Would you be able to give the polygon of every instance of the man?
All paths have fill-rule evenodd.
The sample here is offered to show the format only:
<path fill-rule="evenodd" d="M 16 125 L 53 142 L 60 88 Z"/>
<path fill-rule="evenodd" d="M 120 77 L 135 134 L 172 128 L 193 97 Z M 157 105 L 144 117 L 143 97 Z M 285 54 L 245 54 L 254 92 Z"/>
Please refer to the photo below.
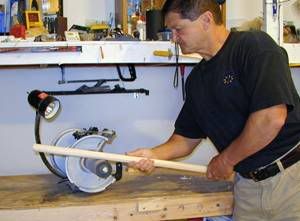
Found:
<path fill-rule="evenodd" d="M 134 156 L 141 156 L 145 159 L 138 162 L 134 162 L 129 165 L 146 172 L 153 171 L 153 161 L 146 158 L 153 158 L 167 160 L 187 156 L 205 138 L 210 138 L 220 153 L 209 162 L 207 173 L 207 178 L 215 180 L 222 180 L 228 178 L 236 171 L 234 194 L 235 203 L 234 208 L 234 220 L 251 221 L 261 220 L 292 221 L 300 220 L 300 101 L 292 80 L 288 64 L 287 54 L 266 34 L 262 32 L 229 32 L 222 23 L 222 18 L 219 6 L 214 0 L 167 0 L 163 8 L 166 23 L 169 28 L 173 30 L 174 40 L 179 43 L 183 53 L 199 53 L 203 58 L 201 62 L 194 67 L 186 82 L 186 89 L 187 97 L 183 107 L 176 121 L 174 133 L 165 143 L 150 149 L 139 149 L 128 154 Z"/>

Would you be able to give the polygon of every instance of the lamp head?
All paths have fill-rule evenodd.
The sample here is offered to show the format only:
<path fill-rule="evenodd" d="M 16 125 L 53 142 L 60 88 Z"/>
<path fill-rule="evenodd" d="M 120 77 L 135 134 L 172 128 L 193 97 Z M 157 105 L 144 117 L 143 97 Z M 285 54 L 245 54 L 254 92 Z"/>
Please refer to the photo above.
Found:
<path fill-rule="evenodd" d="M 34 107 L 39 114 L 46 119 L 49 120 L 53 118 L 57 115 L 60 108 L 60 104 L 59 100 L 54 97 L 49 95 L 46 93 L 42 91 L 36 90 L 34 90 L 30 92 L 28 96 L 28 101 L 30 105 Z"/>

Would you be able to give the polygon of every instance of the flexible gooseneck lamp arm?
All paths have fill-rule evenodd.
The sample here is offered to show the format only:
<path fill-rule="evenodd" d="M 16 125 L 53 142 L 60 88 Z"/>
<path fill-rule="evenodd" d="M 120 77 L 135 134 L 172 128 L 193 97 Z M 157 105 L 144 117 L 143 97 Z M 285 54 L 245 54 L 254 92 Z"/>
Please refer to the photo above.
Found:
<path fill-rule="evenodd" d="M 41 116 L 46 119 L 49 120 L 54 118 L 57 114 L 60 108 L 60 104 L 59 100 L 51 96 L 50 96 L 46 93 L 38 90 L 34 90 L 29 93 L 28 97 L 28 101 L 31 106 L 36 110 L 35 122 L 34 131 L 35 136 L 35 140 L 37 144 L 41 144 L 40 131 L 40 126 Z M 43 152 L 40 152 L 39 154 L 43 162 L 48 169 L 55 175 L 63 179 L 67 178 L 56 171 L 51 165 L 48 160 L 46 156 Z"/>
<path fill-rule="evenodd" d="M 40 133 L 39 134 L 40 128 L 40 124 L 41 116 L 37 110 L 36 112 L 35 121 L 34 132 L 35 136 L 35 140 L 37 144 L 41 144 Z M 60 174 L 52 167 L 47 158 L 43 152 L 39 152 L 40 157 L 45 166 L 47 167 L 49 171 L 50 171 L 55 175 L 63 179 L 66 179 L 67 177 Z"/>

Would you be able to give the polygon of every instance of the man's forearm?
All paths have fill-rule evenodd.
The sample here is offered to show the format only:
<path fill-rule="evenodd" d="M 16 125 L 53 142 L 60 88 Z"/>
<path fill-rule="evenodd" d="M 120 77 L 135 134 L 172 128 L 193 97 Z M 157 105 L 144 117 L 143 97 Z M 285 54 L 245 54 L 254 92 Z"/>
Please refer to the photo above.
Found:
<path fill-rule="evenodd" d="M 169 139 L 168 141 L 163 144 L 156 147 L 152 148 L 153 152 L 159 159 L 164 160 L 169 160 L 178 158 L 186 156 L 190 154 L 194 149 L 201 141 L 201 139 L 192 139 L 181 136 L 182 135 L 173 134 Z"/>
<path fill-rule="evenodd" d="M 269 108 L 265 109 L 252 113 L 248 119 L 244 128 L 240 136 L 235 139 L 221 154 L 226 162 L 233 166 L 249 156 L 259 151 L 273 141 L 280 131 L 285 122 L 287 115 L 287 110 L 285 105 L 279 105 Z"/>

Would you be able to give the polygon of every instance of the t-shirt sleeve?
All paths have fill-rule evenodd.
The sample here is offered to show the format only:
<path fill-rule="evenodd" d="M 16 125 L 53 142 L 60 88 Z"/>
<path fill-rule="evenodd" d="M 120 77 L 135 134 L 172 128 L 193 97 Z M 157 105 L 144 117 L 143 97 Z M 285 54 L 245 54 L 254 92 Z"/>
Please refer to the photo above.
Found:
<path fill-rule="evenodd" d="M 294 87 L 288 63 L 288 60 L 284 52 L 279 49 L 277 50 L 273 50 L 265 51 L 259 54 L 254 58 L 250 68 L 248 67 L 251 71 L 246 75 L 244 81 L 245 87 L 247 91 L 250 96 L 250 108 L 249 106 L 250 113 L 273 106 L 281 104 L 286 104 L 290 112 L 294 107 L 295 103 L 293 93 L 293 89 Z"/>
<path fill-rule="evenodd" d="M 175 123 L 175 129 L 174 133 L 177 134 L 181 135 L 185 137 L 196 139 L 201 138 L 206 138 L 206 136 L 199 126 L 192 110 L 192 106 L 188 99 L 187 99 L 182 108 Z"/>

